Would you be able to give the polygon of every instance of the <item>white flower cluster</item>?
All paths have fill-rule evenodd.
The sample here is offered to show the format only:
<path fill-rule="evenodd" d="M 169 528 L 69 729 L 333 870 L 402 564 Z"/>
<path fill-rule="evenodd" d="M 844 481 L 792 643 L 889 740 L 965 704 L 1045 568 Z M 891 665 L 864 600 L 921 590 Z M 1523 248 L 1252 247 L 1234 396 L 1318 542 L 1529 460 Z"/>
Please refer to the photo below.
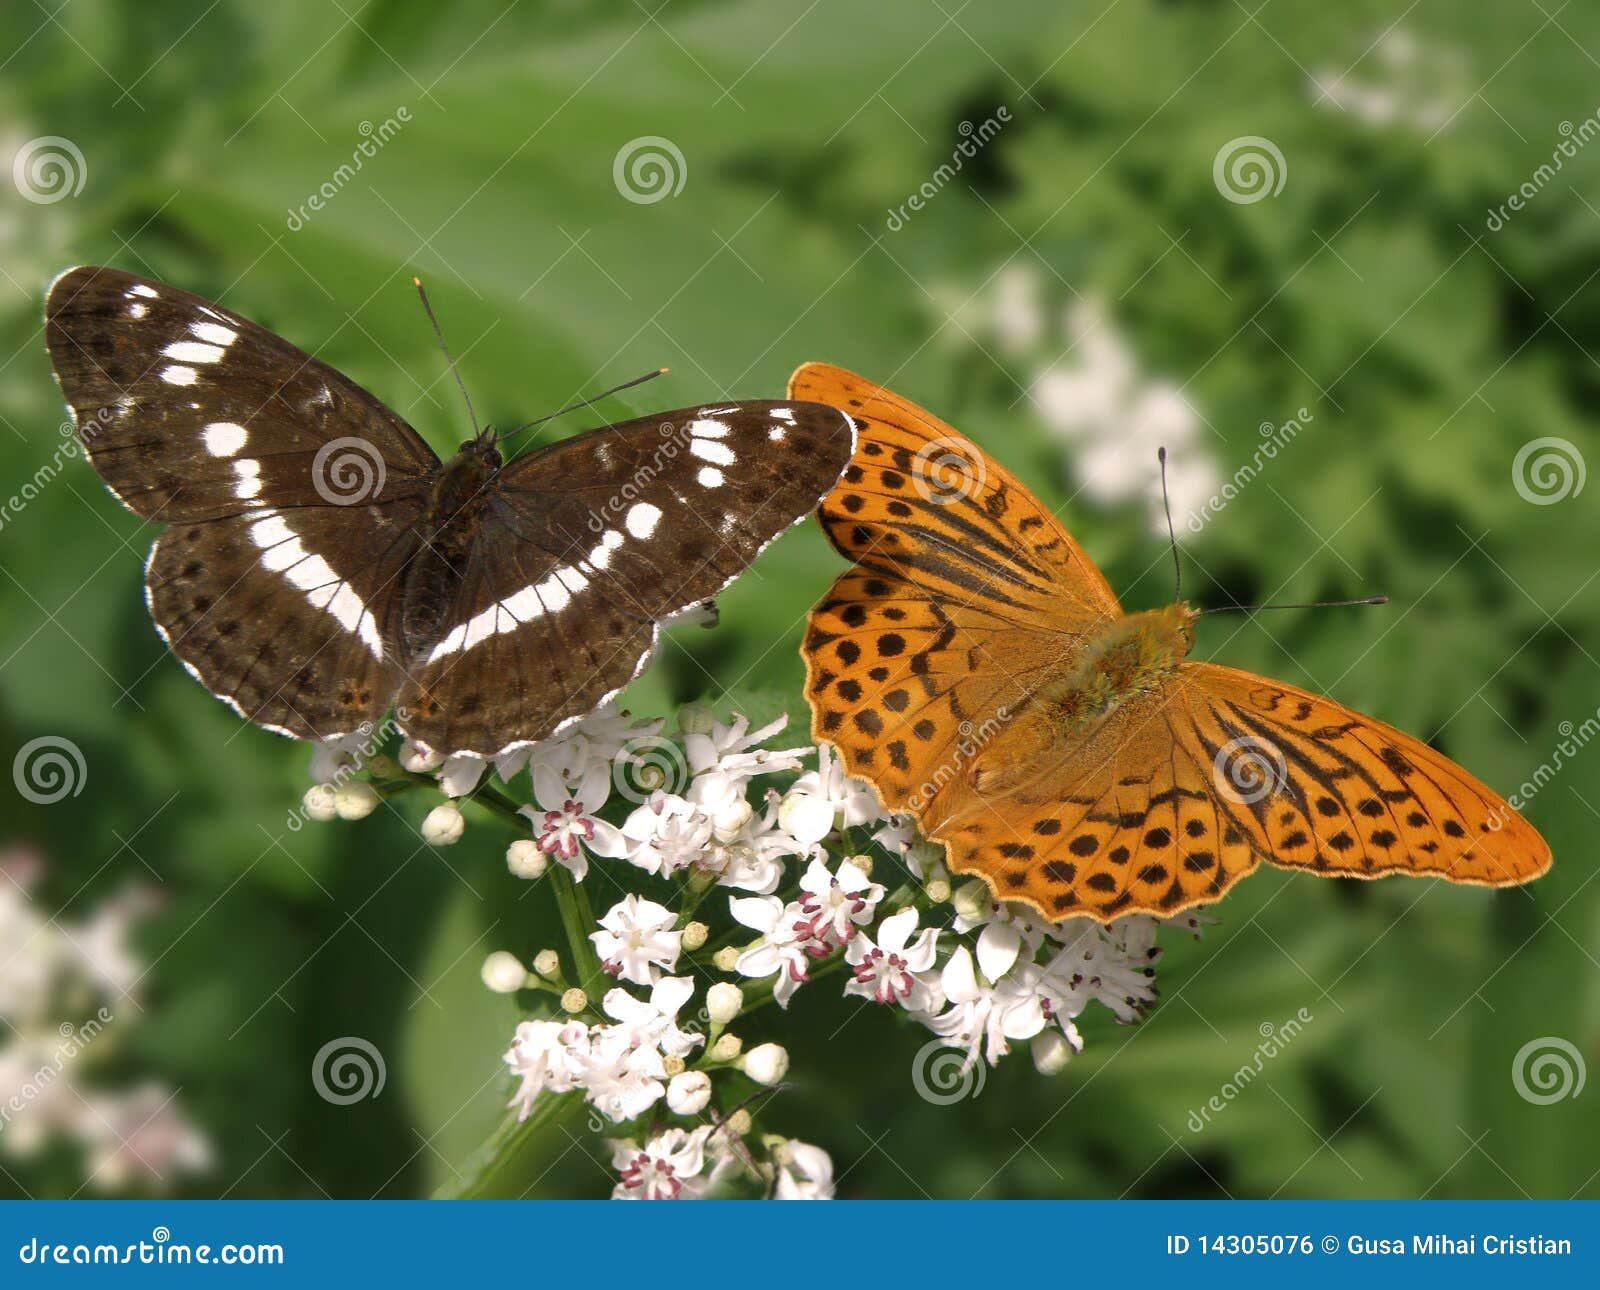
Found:
<path fill-rule="evenodd" d="M 630 865 L 662 900 L 630 893 L 610 906 L 567 957 L 578 978 L 570 980 L 556 951 L 545 949 L 528 965 L 503 950 L 488 957 L 482 979 L 499 993 L 543 992 L 560 1003 L 519 1024 L 503 1060 L 520 1083 L 510 1104 L 525 1118 L 546 1095 L 580 1094 L 601 1119 L 636 1132 L 613 1143 L 618 1197 L 698 1198 L 744 1178 L 772 1196 L 831 1196 L 833 1167 L 821 1147 L 758 1134 L 746 1104 L 784 1080 L 790 1054 L 776 1042 L 746 1048 L 729 1026 L 770 1001 L 785 1009 L 800 987 L 837 972 L 844 992 L 902 1012 L 962 1055 L 963 1066 L 999 1062 L 1015 1042 L 1030 1041 L 1037 1068 L 1054 1073 L 1083 1045 L 1075 1020 L 1096 999 L 1123 1021 L 1134 1021 L 1154 996 L 1157 919 L 1134 916 L 1106 926 L 1084 917 L 1051 924 L 1019 905 L 997 903 L 980 880 L 953 887 L 937 846 L 918 840 L 911 822 L 884 814 L 868 786 L 847 776 L 829 747 L 763 748 L 787 723 L 783 717 L 754 730 L 742 715 L 724 725 L 698 706 L 682 711 L 678 740 L 662 737 L 663 721 L 635 722 L 607 707 L 556 737 L 495 764 L 505 784 L 526 770 L 535 804 L 517 808 L 531 835 L 511 843 L 506 859 L 512 873 L 529 880 L 546 877 L 553 862 L 582 883 L 594 861 L 613 862 L 606 879 L 621 879 Z M 407 748 L 400 759 L 409 771 L 435 773 L 447 795 L 471 795 L 481 783 L 487 764 L 424 762 Z M 449 803 L 428 815 L 452 812 L 450 827 L 431 829 L 440 844 L 461 837 L 461 811 Z M 784 790 L 770 784 L 777 773 L 794 776 Z M 583 979 L 585 957 L 600 979 Z M 606 976 L 616 982 L 591 1004 Z M 1194 930 L 1199 918 L 1174 920 Z"/>
<path fill-rule="evenodd" d="M 209 1144 L 183 1113 L 174 1091 L 154 1080 L 119 1090 L 102 1089 L 84 1078 L 85 1067 L 113 1065 L 136 1007 L 131 998 L 145 969 L 130 947 L 132 927 L 150 911 L 150 896 L 134 888 L 96 907 L 86 921 L 68 924 L 49 917 L 29 893 L 42 873 L 42 862 L 33 853 L 14 849 L 0 856 L 0 942 L 10 953 L 0 980 L 0 1151 L 16 1160 L 30 1158 L 56 1139 L 67 1138 L 83 1148 L 89 1185 L 99 1191 L 170 1186 L 174 1174 L 205 1169 L 212 1159 Z"/>

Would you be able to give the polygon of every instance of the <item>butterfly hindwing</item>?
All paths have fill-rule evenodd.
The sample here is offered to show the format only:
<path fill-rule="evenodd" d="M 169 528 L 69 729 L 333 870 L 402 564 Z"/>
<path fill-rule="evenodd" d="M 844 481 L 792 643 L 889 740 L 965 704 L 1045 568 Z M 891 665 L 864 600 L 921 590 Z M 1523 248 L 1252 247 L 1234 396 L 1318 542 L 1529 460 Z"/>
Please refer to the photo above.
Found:
<path fill-rule="evenodd" d="M 255 323 L 178 288 L 105 267 L 81 266 L 58 276 L 47 295 L 45 332 L 50 358 L 89 460 L 114 494 L 141 517 L 161 523 L 207 519 L 261 508 L 380 501 L 416 494 L 439 460 L 413 430 L 359 386 Z M 360 523 L 360 506 L 352 508 L 351 523 Z"/>
<path fill-rule="evenodd" d="M 366 508 L 361 525 L 336 508 L 316 507 L 252 513 L 172 526 L 156 541 L 147 569 L 147 595 L 153 618 L 169 646 L 196 678 L 243 716 L 276 731 L 301 738 L 326 739 L 348 735 L 381 719 L 393 701 L 401 678 L 392 647 L 397 586 L 415 542 L 411 529 L 421 506 L 408 498 Z"/>
<path fill-rule="evenodd" d="M 1291 686 L 1220 665 L 1196 663 L 1182 669 L 1194 683 L 1184 688 L 1191 719 L 1182 728 L 1197 758 L 1209 761 L 1214 788 L 1224 809 L 1268 861 L 1286 867 L 1369 879 L 1397 872 L 1441 876 L 1457 882 L 1499 886 L 1526 882 L 1543 873 L 1552 861 L 1548 844 L 1501 796 L 1434 749 L 1388 725 Z"/>
<path fill-rule="evenodd" d="M 565 721 L 590 710 L 631 681 L 648 661 L 661 622 L 717 596 L 776 536 L 803 518 L 834 483 L 850 457 L 854 439 L 848 420 L 834 408 L 805 403 L 744 402 L 678 410 L 589 431 L 511 462 L 475 543 L 448 616 L 453 628 L 411 665 L 411 684 L 400 696 L 412 737 L 440 751 L 487 754 L 549 736 Z"/>

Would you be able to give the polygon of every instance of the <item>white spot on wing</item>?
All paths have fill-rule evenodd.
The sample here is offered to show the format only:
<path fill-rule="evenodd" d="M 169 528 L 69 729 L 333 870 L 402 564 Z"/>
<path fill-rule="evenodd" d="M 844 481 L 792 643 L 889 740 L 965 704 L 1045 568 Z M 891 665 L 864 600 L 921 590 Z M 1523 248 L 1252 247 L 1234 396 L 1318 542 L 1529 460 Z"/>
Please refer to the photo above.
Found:
<path fill-rule="evenodd" d="M 248 433 L 243 426 L 232 422 L 217 422 L 209 424 L 202 433 L 202 440 L 208 453 L 216 457 L 233 457 L 244 447 L 248 440 Z"/>
<path fill-rule="evenodd" d="M 641 502 L 631 506 L 624 519 L 624 525 L 630 535 L 638 540 L 648 538 L 653 532 L 662 514 L 661 510 L 652 504 Z"/>
<path fill-rule="evenodd" d="M 140 296 L 148 298 L 158 298 L 158 293 L 152 288 L 142 283 L 131 286 L 124 296 Z"/>
<path fill-rule="evenodd" d="M 691 422 L 689 428 L 691 436 L 706 439 L 721 439 L 727 437 L 730 428 L 723 422 L 710 419 L 698 419 Z"/>
<path fill-rule="evenodd" d="M 700 469 L 697 475 L 697 480 L 700 485 L 707 488 L 713 488 L 720 487 L 725 481 L 724 473 L 715 467 L 709 466 Z"/>
<path fill-rule="evenodd" d="M 180 341 L 167 345 L 162 351 L 165 356 L 184 362 L 193 363 L 214 363 L 222 357 L 223 349 L 219 346 L 191 341 Z"/>
<path fill-rule="evenodd" d="M 232 328 L 209 322 L 191 323 L 190 332 L 201 340 L 213 345 L 224 347 L 231 345 L 237 338 L 238 333 Z"/>
<path fill-rule="evenodd" d="M 261 489 L 260 473 L 261 463 L 257 459 L 247 458 L 236 460 L 233 465 L 237 480 L 234 491 L 237 498 L 247 500 L 258 496 Z"/>
<path fill-rule="evenodd" d="M 148 312 L 148 307 L 144 304 L 139 302 L 135 302 L 128 307 L 128 315 L 135 320 L 143 319 Z"/>
<path fill-rule="evenodd" d="M 598 569 L 608 568 L 612 552 L 621 545 L 624 539 L 621 533 L 615 530 L 607 530 L 602 536 L 599 544 L 590 551 L 587 562 Z"/>
<path fill-rule="evenodd" d="M 197 378 L 197 372 L 192 366 L 168 365 L 161 373 L 162 379 L 171 384 L 182 386 L 186 386 L 194 384 Z"/>
<path fill-rule="evenodd" d="M 771 410 L 771 416 L 775 419 L 780 420 L 792 425 L 796 423 L 796 419 L 792 409 L 784 407 L 778 407 Z"/>
<path fill-rule="evenodd" d="M 786 430 L 782 427 L 774 427 L 769 430 L 768 435 L 769 440 L 776 441 L 783 441 L 786 437 Z"/>
<path fill-rule="evenodd" d="M 732 465 L 736 459 L 733 451 L 724 444 L 701 439 L 692 439 L 690 445 L 691 454 L 697 458 L 718 465 Z"/>

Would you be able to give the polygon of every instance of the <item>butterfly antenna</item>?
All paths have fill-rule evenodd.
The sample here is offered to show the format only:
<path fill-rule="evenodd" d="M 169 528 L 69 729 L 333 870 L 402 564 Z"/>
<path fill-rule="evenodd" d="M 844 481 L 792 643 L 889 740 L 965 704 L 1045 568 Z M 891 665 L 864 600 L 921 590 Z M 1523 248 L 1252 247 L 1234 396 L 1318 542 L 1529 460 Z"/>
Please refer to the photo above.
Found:
<path fill-rule="evenodd" d="M 1181 601 L 1181 563 L 1171 514 L 1167 478 L 1167 450 L 1163 446 L 1157 449 L 1160 466 L 1164 510 L 1175 567 L 1175 601 Z"/>
<path fill-rule="evenodd" d="M 472 403 L 466 387 L 443 335 L 420 278 L 414 277 L 413 281 L 418 291 L 424 309 L 447 361 L 448 366 L 457 383 L 467 407 L 475 435 L 481 434 Z"/>
<path fill-rule="evenodd" d="M 525 423 L 499 436 L 498 441 L 502 441 L 523 431 L 570 412 L 589 406 L 618 393 L 633 388 L 669 372 L 670 368 L 662 367 L 618 385 L 592 397 L 570 405 L 557 411 Z"/>
<path fill-rule="evenodd" d="M 1231 612 L 1252 612 L 1268 609 L 1305 609 L 1329 607 L 1344 607 L 1387 604 L 1389 598 L 1384 595 L 1363 598 L 1328 602 L 1291 603 L 1279 603 L 1248 605 L 1233 605 L 1209 608 L 1196 611 L 1200 615 Z"/>

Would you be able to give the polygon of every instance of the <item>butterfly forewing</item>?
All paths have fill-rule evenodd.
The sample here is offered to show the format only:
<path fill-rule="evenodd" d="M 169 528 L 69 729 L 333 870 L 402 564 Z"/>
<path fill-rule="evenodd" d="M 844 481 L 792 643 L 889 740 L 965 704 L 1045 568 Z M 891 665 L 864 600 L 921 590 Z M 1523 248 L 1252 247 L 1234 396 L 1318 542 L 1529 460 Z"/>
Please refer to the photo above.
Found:
<path fill-rule="evenodd" d="M 854 437 L 848 420 L 834 408 L 805 403 L 748 402 L 683 409 L 601 428 L 552 445 L 507 465 L 475 541 L 448 614 L 451 629 L 410 664 L 410 683 L 400 697 L 411 735 L 439 752 L 488 754 L 546 737 L 571 717 L 590 710 L 632 680 L 644 666 L 655 643 L 658 623 L 717 595 L 778 534 L 802 519 L 835 482 L 850 457 Z"/>
<path fill-rule="evenodd" d="M 64 272 L 52 285 L 45 304 L 48 353 L 89 459 L 114 493 L 141 517 L 161 522 L 208 519 L 268 507 L 343 505 L 415 495 L 439 462 L 420 436 L 361 387 L 258 325 L 180 289 L 109 268 L 85 266 Z"/>

